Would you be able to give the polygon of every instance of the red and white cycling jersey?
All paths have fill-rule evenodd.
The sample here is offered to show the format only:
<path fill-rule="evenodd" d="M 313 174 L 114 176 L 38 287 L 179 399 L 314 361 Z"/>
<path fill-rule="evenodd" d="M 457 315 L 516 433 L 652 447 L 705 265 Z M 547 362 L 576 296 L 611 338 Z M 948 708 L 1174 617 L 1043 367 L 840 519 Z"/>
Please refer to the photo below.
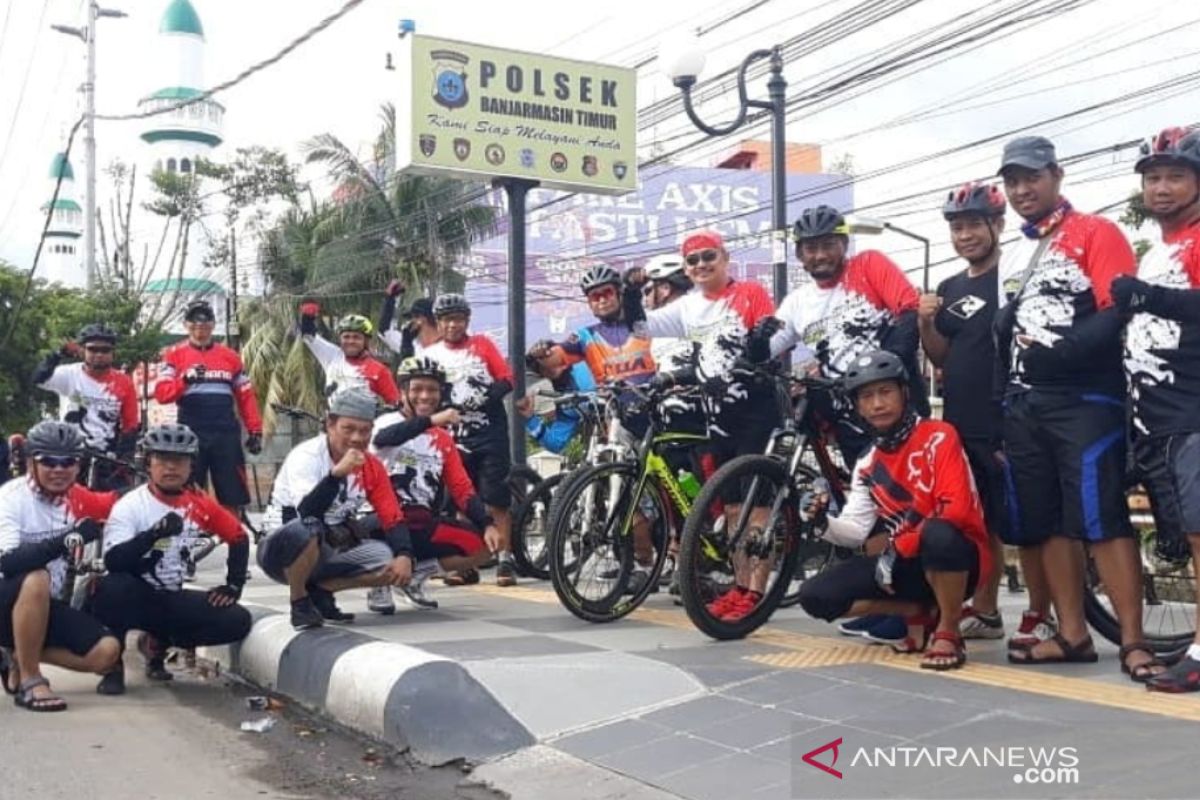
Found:
<path fill-rule="evenodd" d="M 235 400 L 247 432 L 262 434 L 262 424 L 253 388 L 237 352 L 216 342 L 201 349 L 186 340 L 163 350 L 158 382 L 155 387 L 155 399 L 161 404 L 178 403 L 178 421 L 198 432 L 237 431 L 239 426 L 234 410 Z M 186 379 L 190 376 L 194 379 L 190 384 Z"/>
<path fill-rule="evenodd" d="M 763 286 L 755 281 L 732 281 L 721 291 L 711 295 L 695 290 L 665 307 L 646 312 L 645 329 L 651 338 L 666 337 L 684 338 L 697 343 L 696 360 L 698 378 L 702 381 L 711 378 L 728 378 L 737 360 L 745 355 L 747 335 L 759 320 L 774 313 L 774 306 Z M 749 389 L 742 383 L 735 381 L 728 384 L 725 394 L 714 402 L 714 413 L 719 414 L 753 404 Z"/>
<path fill-rule="evenodd" d="M 403 505 L 416 505 L 437 510 L 443 484 L 457 508 L 465 510 L 476 491 L 467 473 L 453 438 L 444 428 L 432 427 L 396 447 L 372 447 L 372 452 L 382 461 L 390 476 L 393 487 Z M 392 412 L 377 418 L 375 425 L 376 433 L 406 420 L 400 412 Z"/>
<path fill-rule="evenodd" d="M 835 544 L 856 547 L 880 525 L 893 537 L 897 552 L 906 558 L 918 556 L 920 533 L 926 519 L 937 518 L 955 526 L 976 545 L 979 555 L 981 583 L 991 567 L 986 527 L 975 484 L 957 431 L 950 423 L 926 419 L 917 423 L 907 441 L 893 453 L 873 446 L 857 461 L 845 506 L 836 517 L 830 516 L 827 538 Z"/>
<path fill-rule="evenodd" d="M 77 484 L 71 486 L 65 495 L 52 499 L 36 489 L 32 477 L 9 481 L 0 488 L 0 555 L 22 545 L 62 536 L 82 520 L 89 519 L 102 523 L 107 519 L 118 496 L 116 492 L 93 492 Z M 52 595 L 58 596 L 63 586 L 67 565 L 65 558 L 58 558 L 47 565 L 51 580 Z"/>
<path fill-rule="evenodd" d="M 444 368 L 451 391 L 451 403 L 462 411 L 461 422 L 454 430 L 454 437 L 460 444 L 486 437 L 494 431 L 501 430 L 505 422 L 504 409 L 502 403 L 487 403 L 488 391 L 493 383 L 503 380 L 513 383 L 513 375 L 509 365 L 492 340 L 484 335 L 474 333 L 455 345 L 442 340 L 425 349 L 424 356 L 435 360 Z"/>
<path fill-rule="evenodd" d="M 297 509 L 301 502 L 334 468 L 326 435 L 321 434 L 294 447 L 282 464 L 273 485 L 270 503 L 264 515 L 263 523 L 265 530 L 272 530 L 282 525 L 285 518 L 284 509 Z M 403 519 L 386 470 L 377 457 L 368 453 L 364 465 L 347 477 L 336 497 L 325 513 L 324 520 L 330 526 L 358 516 L 368 504 L 378 515 L 382 529 L 387 530 Z"/>
<path fill-rule="evenodd" d="M 1200 323 L 1193 321 L 1182 322 L 1146 312 L 1135 313 L 1126 328 L 1124 364 L 1132 403 L 1132 420 L 1136 430 L 1143 435 L 1161 435 L 1198 431 L 1200 426 L 1196 413 L 1200 389 Z M 1200 290 L 1200 224 L 1194 224 L 1152 247 L 1143 257 L 1138 270 L 1138 277 L 1145 282 L 1175 290 Z"/>
<path fill-rule="evenodd" d="M 209 495 L 189 489 L 176 496 L 163 495 L 144 484 L 120 498 L 113 507 L 105 527 L 104 546 L 105 555 L 113 547 L 129 541 L 139 534 L 152 528 L 169 513 L 175 513 L 183 519 L 183 531 L 178 535 L 158 540 L 153 548 L 143 559 L 143 579 L 156 589 L 174 591 L 182 589 L 186 568 L 185 557 L 202 538 L 214 536 L 227 543 L 233 543 L 246 538 L 239 520 Z"/>
<path fill-rule="evenodd" d="M 60 418 L 79 427 L 89 447 L 97 450 L 108 451 L 113 449 L 119 436 L 137 429 L 139 422 L 139 411 L 136 391 L 130 376 L 113 368 L 99 376 L 89 373 L 82 363 L 59 365 L 40 387 L 60 395 Z"/>
<path fill-rule="evenodd" d="M 868 250 L 849 258 L 839 279 L 830 283 L 809 281 L 789 294 L 779 308 L 778 317 L 785 325 L 772 340 L 771 349 L 775 355 L 800 344 L 806 349 L 796 357 L 801 361 L 816 356 L 826 377 L 840 377 L 856 357 L 880 348 L 887 330 L 902 312 L 917 310 L 919 294 L 897 265 L 879 251 Z"/>
<path fill-rule="evenodd" d="M 396 405 L 399 401 L 399 392 L 389 369 L 385 364 L 367 354 L 351 359 L 346 357 L 341 348 L 321 336 L 314 334 L 302 336 L 303 341 L 323 368 L 327 395 L 332 395 L 335 391 L 352 387 L 368 389 L 388 405 Z"/>

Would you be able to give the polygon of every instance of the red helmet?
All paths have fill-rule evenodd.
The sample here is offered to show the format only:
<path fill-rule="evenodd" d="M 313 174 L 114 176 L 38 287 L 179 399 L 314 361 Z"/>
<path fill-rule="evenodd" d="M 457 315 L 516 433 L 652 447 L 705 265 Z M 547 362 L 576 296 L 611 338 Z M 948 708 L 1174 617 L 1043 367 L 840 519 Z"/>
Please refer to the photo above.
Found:
<path fill-rule="evenodd" d="M 962 215 L 978 215 L 989 218 L 1004 216 L 1006 209 L 1006 201 L 998 186 L 973 182 L 969 182 L 950 192 L 943 207 L 943 216 L 948 221 Z"/>
<path fill-rule="evenodd" d="M 1165 128 L 1152 138 L 1141 144 L 1141 156 L 1135 165 L 1135 171 L 1140 174 L 1152 166 L 1175 164 L 1190 167 L 1200 175 L 1200 134 L 1181 127 Z"/>

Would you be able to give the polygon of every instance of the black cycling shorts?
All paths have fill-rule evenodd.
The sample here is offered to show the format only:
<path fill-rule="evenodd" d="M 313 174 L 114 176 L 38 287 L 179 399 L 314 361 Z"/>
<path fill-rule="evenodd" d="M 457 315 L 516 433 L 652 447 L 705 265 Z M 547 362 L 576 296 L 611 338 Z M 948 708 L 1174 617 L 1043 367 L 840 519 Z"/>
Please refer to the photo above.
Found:
<path fill-rule="evenodd" d="M 1149 494 L 1155 525 L 1160 538 L 1180 539 L 1191 534 L 1200 535 L 1200 432 L 1156 437 L 1136 437 L 1133 446 L 1134 469 Z"/>
<path fill-rule="evenodd" d="M 963 445 L 981 502 L 987 529 L 990 534 L 1003 538 L 1009 527 L 1005 470 L 1003 461 L 997 454 L 998 447 L 989 441 L 981 439 L 963 439 Z"/>
<path fill-rule="evenodd" d="M 221 505 L 229 507 L 241 507 L 249 504 L 250 498 L 246 483 L 245 459 L 239 432 L 198 432 L 199 442 L 199 452 L 193 463 L 192 481 L 203 489 L 211 483 L 214 494 Z"/>
<path fill-rule="evenodd" d="M 102 623 L 92 616 L 61 601 L 51 598 L 48 625 L 44 647 L 64 649 L 80 657 L 86 656 L 105 636 L 114 636 Z M 10 578 L 0 578 L 0 646 L 14 648 L 12 621 L 12 613 L 22 585 L 27 575 L 31 573 Z"/>
<path fill-rule="evenodd" d="M 1054 534 L 1095 542 L 1134 535 L 1124 491 L 1125 461 L 1125 410 L 1123 401 L 1105 394 L 1033 390 L 1006 399 L 1003 432 L 1010 515 L 1010 525 L 1002 541 L 1014 545 L 1038 545 Z"/>
<path fill-rule="evenodd" d="M 722 465 L 739 456 L 765 453 L 771 434 L 779 426 L 773 413 L 756 414 L 747 409 L 747 417 L 736 427 L 728 424 L 725 428 L 726 434 L 722 435 L 715 431 L 711 432 L 709 440 L 696 448 L 702 469 L 702 479 L 706 480 Z M 745 498 L 745 488 L 730 484 L 722 490 L 720 499 L 725 503 L 736 503 Z"/>
<path fill-rule="evenodd" d="M 508 481 L 511 470 L 511 459 L 507 439 L 498 438 L 485 444 L 473 445 L 471 450 L 460 449 L 464 466 L 478 494 L 486 505 L 502 509 L 510 508 L 512 499 Z"/>

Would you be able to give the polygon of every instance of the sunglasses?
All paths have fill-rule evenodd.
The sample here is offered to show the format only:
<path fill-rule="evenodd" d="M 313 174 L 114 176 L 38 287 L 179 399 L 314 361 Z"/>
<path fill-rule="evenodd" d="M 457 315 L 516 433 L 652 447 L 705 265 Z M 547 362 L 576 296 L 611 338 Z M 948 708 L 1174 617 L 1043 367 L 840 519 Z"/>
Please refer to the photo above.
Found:
<path fill-rule="evenodd" d="M 53 456 L 44 455 L 35 457 L 35 461 L 39 464 L 48 468 L 68 468 L 76 466 L 79 462 L 78 457 L 66 456 Z"/>
<path fill-rule="evenodd" d="M 609 299 L 616 296 L 616 290 L 613 286 L 608 286 L 593 290 L 587 293 L 587 298 L 590 302 L 594 302 Z"/>
<path fill-rule="evenodd" d="M 94 346 L 88 345 L 83 349 L 87 352 L 102 354 L 111 354 L 114 350 L 114 348 L 109 346 Z"/>
<path fill-rule="evenodd" d="M 719 259 L 720 253 L 714 249 L 707 249 L 690 254 L 685 258 L 685 263 L 689 266 L 698 266 L 701 262 L 708 263 L 712 263 Z"/>

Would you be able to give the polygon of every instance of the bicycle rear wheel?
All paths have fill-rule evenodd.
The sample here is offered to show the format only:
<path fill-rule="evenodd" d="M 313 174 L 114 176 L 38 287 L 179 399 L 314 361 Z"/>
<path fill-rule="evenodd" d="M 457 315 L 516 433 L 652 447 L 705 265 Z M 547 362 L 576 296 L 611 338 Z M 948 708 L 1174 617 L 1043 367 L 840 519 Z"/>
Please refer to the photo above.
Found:
<path fill-rule="evenodd" d="M 707 481 L 698 496 L 684 525 L 678 563 L 681 595 L 686 612 L 698 629 L 714 638 L 722 640 L 744 638 L 767 621 L 787 592 L 799 555 L 799 521 L 786 468 L 776 458 L 760 455 L 749 455 L 730 460 Z M 753 610 L 738 619 L 723 619 L 714 603 L 737 585 L 762 590 L 763 596 Z M 724 495 L 742 498 L 737 508 L 727 508 L 718 516 L 711 511 Z"/>
<path fill-rule="evenodd" d="M 560 487 L 551 505 L 548 548 L 550 579 L 561 602 L 573 615 L 590 622 L 611 622 L 624 616 L 638 607 L 656 586 L 665 561 L 668 518 L 661 494 L 654 483 L 639 483 L 639 466 L 631 462 L 619 462 L 589 467 L 575 474 Z M 635 570 L 635 529 L 640 529 L 649 536 L 654 552 L 652 564 L 644 565 L 647 579 L 626 595 Z"/>
<path fill-rule="evenodd" d="M 522 576 L 548 580 L 550 576 L 548 561 L 547 536 L 550 509 L 554 495 L 567 477 L 567 473 L 559 473 L 537 484 L 514 511 L 512 527 L 512 550 L 517 569 Z"/>

